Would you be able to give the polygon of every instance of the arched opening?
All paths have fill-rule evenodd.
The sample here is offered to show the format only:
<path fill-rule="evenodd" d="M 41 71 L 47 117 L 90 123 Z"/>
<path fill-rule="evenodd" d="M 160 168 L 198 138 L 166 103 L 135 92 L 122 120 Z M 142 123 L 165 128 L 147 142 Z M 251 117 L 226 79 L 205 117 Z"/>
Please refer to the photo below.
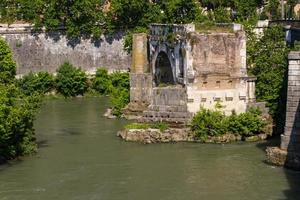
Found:
<path fill-rule="evenodd" d="M 156 85 L 165 84 L 173 84 L 175 83 L 174 80 L 171 63 L 166 53 L 164 52 L 160 52 L 157 57 L 155 64 L 155 79 Z"/>

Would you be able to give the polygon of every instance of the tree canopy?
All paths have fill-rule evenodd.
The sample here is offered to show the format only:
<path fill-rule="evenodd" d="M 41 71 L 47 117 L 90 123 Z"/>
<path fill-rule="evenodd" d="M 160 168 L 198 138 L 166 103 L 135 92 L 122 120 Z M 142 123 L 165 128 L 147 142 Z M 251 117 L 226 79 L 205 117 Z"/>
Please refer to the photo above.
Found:
<path fill-rule="evenodd" d="M 151 23 L 185 23 L 211 21 L 219 22 L 246 21 L 258 15 L 262 18 L 278 18 L 280 12 L 278 0 L 270 0 L 268 4 L 264 5 L 262 0 L 29 0 L 7 0 L 5 1 L 0 1 L 0 21 L 9 23 L 10 24 L 16 21 L 23 21 L 33 23 L 37 28 L 44 27 L 49 31 L 62 27 L 66 28 L 67 35 L 72 38 L 84 36 L 99 38 L 102 33 L 109 33 L 121 30 L 134 30 L 142 27 L 146 27 Z M 289 5 L 295 5 L 295 0 L 289 0 Z M 264 12 L 258 11 L 264 6 Z M 215 17 L 208 17 L 210 15 Z"/>

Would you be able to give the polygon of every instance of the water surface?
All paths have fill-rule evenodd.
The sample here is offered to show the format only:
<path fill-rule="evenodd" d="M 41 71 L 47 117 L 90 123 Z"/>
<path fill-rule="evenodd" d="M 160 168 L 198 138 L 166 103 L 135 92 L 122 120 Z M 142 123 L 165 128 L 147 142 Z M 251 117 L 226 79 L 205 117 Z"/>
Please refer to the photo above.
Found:
<path fill-rule="evenodd" d="M 266 143 L 248 143 L 224 145 L 213 145 L 189 143 L 144 145 L 136 143 L 127 143 L 116 137 L 116 133 L 126 122 L 122 120 L 107 120 L 102 115 L 108 105 L 106 99 L 91 98 L 89 99 L 55 100 L 47 101 L 37 118 L 35 126 L 40 148 L 38 154 L 0 166 L 0 200 L 200 200 L 293 200 L 300 199 L 300 173 L 295 172 L 271 166 L 264 163 L 265 155 L 264 150 Z"/>

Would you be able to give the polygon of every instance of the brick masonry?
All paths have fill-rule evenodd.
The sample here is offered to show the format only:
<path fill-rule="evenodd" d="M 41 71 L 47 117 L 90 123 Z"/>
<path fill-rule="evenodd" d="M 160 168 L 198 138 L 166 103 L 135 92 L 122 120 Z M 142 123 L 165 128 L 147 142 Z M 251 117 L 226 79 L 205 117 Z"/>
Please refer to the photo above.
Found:
<path fill-rule="evenodd" d="M 284 134 L 281 137 L 281 149 L 286 150 L 292 152 L 300 152 L 300 52 L 290 52 L 289 57 L 288 81 L 287 104 L 285 128 Z"/>

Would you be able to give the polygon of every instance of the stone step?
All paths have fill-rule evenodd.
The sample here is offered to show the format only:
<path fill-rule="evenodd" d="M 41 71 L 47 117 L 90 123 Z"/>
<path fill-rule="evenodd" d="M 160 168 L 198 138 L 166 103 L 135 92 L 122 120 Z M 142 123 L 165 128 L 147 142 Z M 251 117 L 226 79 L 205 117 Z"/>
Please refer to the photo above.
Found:
<path fill-rule="evenodd" d="M 159 112 L 155 111 L 144 111 L 143 116 L 144 117 L 150 117 L 154 118 L 152 117 L 163 118 L 190 118 L 191 116 L 191 114 L 187 112 L 167 112 L 157 111 Z"/>
<path fill-rule="evenodd" d="M 173 106 L 157 105 L 150 105 L 148 108 L 148 110 L 155 111 L 170 112 L 187 112 L 187 105 L 177 106 Z"/>
<path fill-rule="evenodd" d="M 172 125 L 176 124 L 177 128 L 179 126 L 183 126 L 188 124 L 189 123 L 189 119 L 185 118 L 164 118 L 152 117 L 154 118 L 148 117 L 144 117 L 138 120 L 140 122 L 147 123 L 164 122 Z M 172 127 L 174 127 L 173 125 Z"/>

